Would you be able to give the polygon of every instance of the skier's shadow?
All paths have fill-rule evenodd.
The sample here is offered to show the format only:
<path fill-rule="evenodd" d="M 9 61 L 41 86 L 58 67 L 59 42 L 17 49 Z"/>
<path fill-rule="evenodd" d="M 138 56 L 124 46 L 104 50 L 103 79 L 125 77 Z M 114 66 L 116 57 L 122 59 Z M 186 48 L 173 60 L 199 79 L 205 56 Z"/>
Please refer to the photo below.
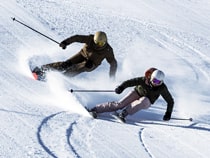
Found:
<path fill-rule="evenodd" d="M 124 124 L 123 122 L 118 119 L 117 119 L 109 113 L 102 113 L 104 114 L 99 114 L 97 118 L 97 120 L 109 121 L 110 122 Z M 136 124 L 136 122 L 134 121 L 128 120 L 127 119 L 125 124 L 128 124 L 138 126 L 142 126 L 140 124 Z"/>
<path fill-rule="evenodd" d="M 136 121 L 136 124 L 145 125 L 151 124 L 154 125 L 168 126 L 172 127 L 176 127 L 190 129 L 195 129 L 197 130 L 208 131 L 209 133 L 210 129 L 210 128 L 206 127 L 202 127 L 196 126 L 200 124 L 199 122 L 193 122 L 189 125 L 182 125 L 174 124 L 170 124 L 170 122 L 167 123 L 163 122 L 163 123 L 159 121 L 155 120 L 139 120 L 141 121 Z M 205 124 L 208 125 L 210 124 Z"/>
<path fill-rule="evenodd" d="M 183 121 L 184 120 L 180 120 L 174 121 L 173 122 L 167 121 L 163 121 L 162 119 L 162 115 L 149 112 L 144 111 L 144 113 L 142 110 L 141 115 L 140 117 L 139 115 L 133 116 L 128 116 L 126 122 L 126 124 L 128 124 L 143 127 L 141 126 L 148 125 L 153 125 L 166 126 L 182 128 L 199 130 L 206 131 L 208 131 L 209 133 L 210 129 L 210 125 L 206 123 L 202 123 L 205 124 L 207 125 L 205 126 L 209 126 L 209 127 L 205 127 L 197 126 L 203 122 L 198 122 L 194 121 L 190 122 L 189 120 L 185 120 L 184 121 L 186 121 L 186 124 L 179 125 L 182 123 L 178 121 Z M 112 116 L 111 115 L 110 113 L 102 113 L 101 115 L 100 113 L 97 119 L 114 122 L 115 123 L 123 123 L 121 122 Z"/>

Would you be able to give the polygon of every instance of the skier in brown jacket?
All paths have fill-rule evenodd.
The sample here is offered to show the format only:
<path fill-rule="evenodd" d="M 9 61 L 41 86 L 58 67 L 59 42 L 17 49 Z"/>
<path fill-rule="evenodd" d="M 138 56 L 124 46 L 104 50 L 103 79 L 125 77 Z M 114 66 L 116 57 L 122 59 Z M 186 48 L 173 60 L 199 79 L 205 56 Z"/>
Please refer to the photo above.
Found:
<path fill-rule="evenodd" d="M 92 71 L 98 67 L 102 62 L 105 58 L 110 65 L 109 76 L 114 79 L 117 69 L 117 62 L 114 56 L 113 50 L 111 46 L 109 45 L 107 41 L 107 37 L 105 33 L 101 31 L 97 31 L 94 35 L 77 35 L 70 37 L 66 39 L 60 43 L 60 47 L 64 49 L 69 45 L 74 42 L 85 43 L 84 47 L 76 54 L 67 60 L 65 61 L 57 62 L 48 64 L 41 66 L 41 68 L 36 67 L 32 72 L 37 74 L 37 76 L 41 78 L 39 79 L 45 78 L 45 72 L 50 70 L 54 70 L 59 71 L 68 76 L 72 77 L 77 75 L 83 72 L 88 72 Z"/>
<path fill-rule="evenodd" d="M 135 78 L 125 81 L 119 86 L 114 91 L 118 94 L 122 93 L 125 88 L 135 86 L 134 90 L 130 91 L 127 95 L 118 102 L 108 102 L 100 104 L 93 108 L 88 111 L 94 115 L 92 116 L 96 118 L 98 113 L 117 111 L 117 110 L 122 109 L 122 110 L 119 114 L 119 116 L 123 122 L 125 122 L 125 118 L 127 115 L 131 115 L 137 112 L 142 109 L 146 109 L 150 107 L 158 98 L 160 95 L 164 98 L 167 103 L 167 107 L 163 120 L 170 120 L 174 104 L 174 101 L 167 87 L 163 81 L 165 75 L 164 74 L 161 70 L 158 70 L 154 68 L 150 68 L 154 70 L 151 75 L 152 76 L 143 77 L 139 77 Z M 148 72 L 144 73 L 147 74 Z"/>

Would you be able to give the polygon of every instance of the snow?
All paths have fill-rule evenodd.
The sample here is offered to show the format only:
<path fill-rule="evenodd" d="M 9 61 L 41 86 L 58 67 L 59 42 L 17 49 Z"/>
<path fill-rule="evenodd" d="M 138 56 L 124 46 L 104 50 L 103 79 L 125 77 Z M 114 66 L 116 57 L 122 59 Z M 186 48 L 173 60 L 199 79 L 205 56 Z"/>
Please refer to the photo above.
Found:
<path fill-rule="evenodd" d="M 91 0 L 64 0 L 60 1 L 52 0 L 9 0 L 0 2 L 0 36 L 0 60 L 0 113 L 1 117 L 0 140 L 0 157 L 35 158 L 46 158 L 50 157 L 59 158 L 117 158 L 138 157 L 147 158 L 169 158 L 186 157 L 195 158 L 200 157 L 207 158 L 210 153 L 209 149 L 210 133 L 210 104 L 209 94 L 210 78 L 209 74 L 210 68 L 210 19 L 210 2 L 206 0 L 152 0 L 142 1 L 132 0 L 128 1 L 122 0 L 103 0 L 99 1 Z M 124 80 L 143 75 L 144 71 L 150 67 L 157 67 L 165 72 L 166 76 L 165 81 L 175 100 L 174 112 L 172 117 L 185 118 L 193 118 L 192 122 L 185 120 L 171 120 L 166 122 L 162 120 L 166 107 L 165 101 L 161 98 L 149 109 L 141 111 L 128 118 L 135 121 L 124 124 L 118 123 L 111 119 L 104 118 L 93 120 L 84 109 L 83 106 L 93 107 L 99 103 L 121 99 L 131 88 L 126 89 L 122 94 L 118 95 L 114 93 L 86 93 L 80 92 L 70 93 L 68 89 L 97 90 L 112 90 Z M 79 34 L 90 34 L 102 29 L 107 33 L 109 42 L 112 46 L 119 64 L 116 80 L 112 81 L 108 77 L 108 64 L 104 61 L 101 66 L 93 72 L 82 74 L 73 78 L 68 78 L 56 72 L 49 73 L 47 82 L 34 81 L 27 64 L 31 58 L 39 65 L 55 61 L 65 60 L 80 50 L 83 44 L 73 43 L 64 51 L 55 43 L 11 19 L 13 17 L 59 42 L 72 35 Z"/>

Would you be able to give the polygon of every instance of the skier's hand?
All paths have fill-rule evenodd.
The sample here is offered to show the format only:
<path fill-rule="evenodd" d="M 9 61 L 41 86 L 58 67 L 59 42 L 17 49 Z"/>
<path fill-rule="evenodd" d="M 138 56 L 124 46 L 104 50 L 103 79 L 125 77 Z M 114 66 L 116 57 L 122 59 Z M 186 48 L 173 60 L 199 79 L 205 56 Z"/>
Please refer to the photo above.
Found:
<path fill-rule="evenodd" d="M 68 44 L 64 41 L 62 41 L 59 45 L 62 49 L 66 49 L 66 48 Z"/>
<path fill-rule="evenodd" d="M 169 112 L 166 112 L 164 116 L 163 117 L 164 122 L 165 121 L 169 121 L 171 118 L 171 114 L 173 113 Z"/>
<path fill-rule="evenodd" d="M 115 93 L 120 94 L 123 92 L 124 88 L 125 87 L 119 86 L 115 89 Z"/>

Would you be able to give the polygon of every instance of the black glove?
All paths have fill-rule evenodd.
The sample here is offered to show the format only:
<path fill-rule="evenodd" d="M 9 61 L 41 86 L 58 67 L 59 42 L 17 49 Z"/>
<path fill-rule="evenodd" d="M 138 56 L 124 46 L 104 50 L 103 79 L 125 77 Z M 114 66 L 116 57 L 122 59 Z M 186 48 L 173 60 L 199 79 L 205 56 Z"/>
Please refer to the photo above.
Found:
<path fill-rule="evenodd" d="M 85 67 L 89 68 L 89 69 L 93 67 L 93 63 L 92 60 L 87 60 L 85 66 Z"/>
<path fill-rule="evenodd" d="M 63 48 L 61 49 L 66 49 L 67 45 L 68 45 L 67 42 L 63 41 L 58 45 L 61 47 Z"/>
<path fill-rule="evenodd" d="M 169 121 L 171 118 L 171 114 L 173 113 L 169 112 L 166 112 L 164 116 L 163 117 L 164 122 L 165 121 Z"/>
<path fill-rule="evenodd" d="M 123 92 L 124 88 L 125 87 L 119 86 L 115 89 L 115 93 L 119 94 Z"/>

